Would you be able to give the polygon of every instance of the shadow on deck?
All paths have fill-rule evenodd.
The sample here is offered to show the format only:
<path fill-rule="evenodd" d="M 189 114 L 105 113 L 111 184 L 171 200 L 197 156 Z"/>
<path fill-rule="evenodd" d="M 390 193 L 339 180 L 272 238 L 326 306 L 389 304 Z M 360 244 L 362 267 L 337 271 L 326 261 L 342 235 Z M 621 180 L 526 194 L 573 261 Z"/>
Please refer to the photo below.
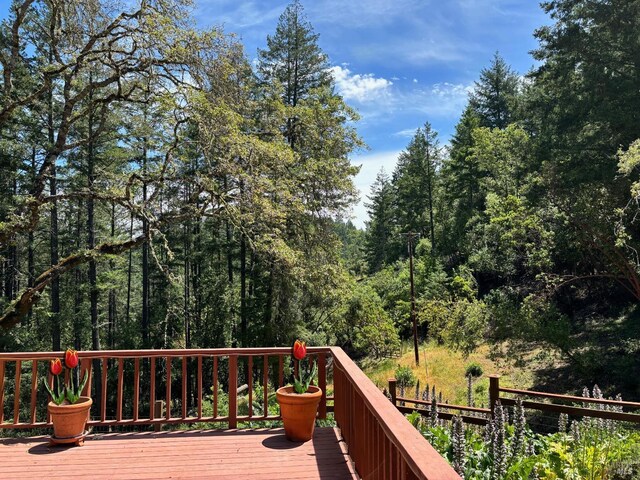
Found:
<path fill-rule="evenodd" d="M 0 479 L 93 479 L 126 480 L 157 479 L 221 479 L 225 478 L 276 479 L 357 479 L 338 429 L 328 428 L 317 428 L 312 442 L 294 443 L 287 440 L 282 429 L 234 430 L 213 430 L 102 434 L 89 435 L 83 447 L 53 447 L 48 445 L 48 437 L 36 437 L 0 440 Z"/>

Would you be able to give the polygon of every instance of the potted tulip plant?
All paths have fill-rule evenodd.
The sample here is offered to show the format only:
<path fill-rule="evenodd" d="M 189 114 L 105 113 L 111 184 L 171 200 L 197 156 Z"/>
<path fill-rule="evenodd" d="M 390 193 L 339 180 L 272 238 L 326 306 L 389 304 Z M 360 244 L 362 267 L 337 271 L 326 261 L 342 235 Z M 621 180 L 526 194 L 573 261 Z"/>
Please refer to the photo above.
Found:
<path fill-rule="evenodd" d="M 299 442 L 305 442 L 311 439 L 313 435 L 318 406 L 322 396 L 322 390 L 318 387 L 311 384 L 318 366 L 307 359 L 306 374 L 302 362 L 306 356 L 306 343 L 296 339 L 292 349 L 292 355 L 297 367 L 298 374 L 294 376 L 294 384 L 279 388 L 276 393 L 277 400 L 279 404 L 286 435 L 289 440 Z"/>
<path fill-rule="evenodd" d="M 52 400 L 48 404 L 48 411 L 51 416 L 55 434 L 50 438 L 53 444 L 72 443 L 82 444 L 83 440 L 86 435 L 85 427 L 89 416 L 89 411 L 92 404 L 92 398 L 80 395 L 88 380 L 87 370 L 82 380 L 79 379 L 80 371 L 78 352 L 72 349 L 67 349 L 64 356 L 64 366 L 59 358 L 53 359 L 50 364 L 50 371 L 53 376 L 53 386 L 50 386 L 46 379 L 42 381 Z M 68 380 L 64 382 L 63 370 L 68 369 Z"/>

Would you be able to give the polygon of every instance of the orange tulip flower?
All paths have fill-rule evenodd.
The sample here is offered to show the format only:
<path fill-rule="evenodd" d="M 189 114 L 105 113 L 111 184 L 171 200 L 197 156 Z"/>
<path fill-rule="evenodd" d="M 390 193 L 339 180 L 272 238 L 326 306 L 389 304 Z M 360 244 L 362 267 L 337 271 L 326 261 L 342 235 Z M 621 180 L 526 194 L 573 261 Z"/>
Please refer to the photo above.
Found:
<path fill-rule="evenodd" d="M 306 355 L 306 342 L 303 342 L 299 340 L 296 340 L 293 346 L 292 353 L 295 359 L 300 360 L 304 359 Z"/>
<path fill-rule="evenodd" d="M 57 359 L 51 360 L 50 367 L 50 372 L 55 376 L 56 376 L 62 373 L 63 367 L 61 362 L 59 358 L 55 358 Z"/>
<path fill-rule="evenodd" d="M 70 348 L 68 348 L 65 353 L 65 365 L 66 367 L 71 369 L 76 367 L 77 366 L 79 361 L 77 351 Z"/>

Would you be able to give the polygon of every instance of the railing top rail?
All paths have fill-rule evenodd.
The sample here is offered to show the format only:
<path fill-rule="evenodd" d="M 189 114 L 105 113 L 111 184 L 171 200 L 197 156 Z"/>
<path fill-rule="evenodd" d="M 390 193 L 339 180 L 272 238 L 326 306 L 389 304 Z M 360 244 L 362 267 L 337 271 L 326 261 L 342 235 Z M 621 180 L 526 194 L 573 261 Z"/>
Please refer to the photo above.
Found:
<path fill-rule="evenodd" d="M 485 414 L 491 414 L 491 410 L 487 408 L 473 407 L 461 405 L 451 404 L 441 402 L 437 402 L 438 408 L 446 409 L 446 408 L 454 410 L 466 411 Z M 432 401 L 427 401 L 418 399 L 414 399 L 407 397 L 396 396 L 396 401 L 398 402 L 403 401 L 407 403 L 411 403 L 419 405 L 429 406 L 432 405 Z"/>
<path fill-rule="evenodd" d="M 417 478 L 427 480 L 456 480 L 460 478 L 446 461 L 426 440 L 417 429 L 410 425 L 402 413 L 398 411 L 378 388 L 360 369 L 340 347 L 332 347 L 331 352 L 336 366 L 350 378 L 354 389 L 362 396 L 363 400 L 380 424 L 387 437 L 395 446 L 401 454 Z"/>
<path fill-rule="evenodd" d="M 636 402 L 623 401 L 576 396 L 556 394 L 536 391 L 532 391 L 500 387 L 500 392 L 508 393 L 525 396 L 547 398 L 562 401 L 582 403 L 587 403 L 600 404 L 624 407 L 636 408 L 640 408 L 640 403 Z"/>
<path fill-rule="evenodd" d="M 170 356 L 172 357 L 191 356 L 217 356 L 278 355 L 291 353 L 291 347 L 266 347 L 262 348 L 213 348 L 191 349 L 157 349 L 135 350 L 111 350 L 89 351 L 79 351 L 77 355 L 81 358 L 149 358 L 153 357 L 158 358 Z M 59 358 L 64 356 L 64 352 L 5 352 L 0 354 L 0 361 L 33 360 Z M 312 354 L 319 353 L 331 353 L 331 347 L 308 347 L 307 352 Z"/>

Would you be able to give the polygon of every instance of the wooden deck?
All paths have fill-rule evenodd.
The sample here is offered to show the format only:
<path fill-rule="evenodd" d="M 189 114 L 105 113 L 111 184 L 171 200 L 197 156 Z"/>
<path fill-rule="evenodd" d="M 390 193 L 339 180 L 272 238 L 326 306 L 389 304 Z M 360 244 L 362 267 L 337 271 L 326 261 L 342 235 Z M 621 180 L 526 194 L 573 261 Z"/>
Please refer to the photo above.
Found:
<path fill-rule="evenodd" d="M 301 444 L 287 441 L 283 429 L 241 430 L 173 431 L 150 433 L 95 434 L 88 437 L 83 447 L 50 447 L 46 437 L 35 437 L 19 439 L 0 439 L 0 479 L 13 480 L 27 479 L 68 480 L 93 479 L 97 480 L 190 479 L 356 479 L 344 442 L 340 439 L 338 429 L 318 428 L 311 442 Z"/>

